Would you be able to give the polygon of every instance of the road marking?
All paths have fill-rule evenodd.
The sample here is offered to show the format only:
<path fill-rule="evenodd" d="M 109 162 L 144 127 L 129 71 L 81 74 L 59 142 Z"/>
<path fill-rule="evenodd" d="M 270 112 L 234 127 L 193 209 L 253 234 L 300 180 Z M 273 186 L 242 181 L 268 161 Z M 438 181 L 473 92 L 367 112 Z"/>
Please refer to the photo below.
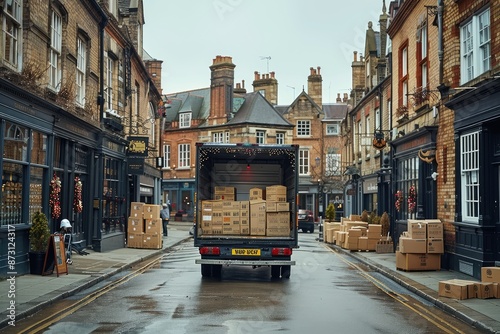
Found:
<path fill-rule="evenodd" d="M 457 333 L 464 334 L 466 333 L 454 326 L 450 323 L 438 317 L 422 306 L 416 303 L 410 303 L 410 300 L 405 295 L 394 292 L 382 282 L 377 279 L 356 264 L 350 261 L 343 256 L 340 256 L 340 253 L 331 248 L 326 245 L 323 246 L 328 249 L 338 257 L 342 261 L 349 266 L 357 270 L 359 274 L 371 282 L 382 291 L 403 305 L 419 315 L 440 329 L 445 333 Z"/>
<path fill-rule="evenodd" d="M 38 333 L 55 323 L 63 319 L 83 307 L 87 305 L 106 293 L 136 277 L 157 264 L 163 256 L 159 255 L 143 266 L 113 282 L 90 294 L 75 302 L 75 303 L 56 313 L 50 317 L 40 321 L 26 328 L 22 333 L 26 333 L 33 334 Z"/>

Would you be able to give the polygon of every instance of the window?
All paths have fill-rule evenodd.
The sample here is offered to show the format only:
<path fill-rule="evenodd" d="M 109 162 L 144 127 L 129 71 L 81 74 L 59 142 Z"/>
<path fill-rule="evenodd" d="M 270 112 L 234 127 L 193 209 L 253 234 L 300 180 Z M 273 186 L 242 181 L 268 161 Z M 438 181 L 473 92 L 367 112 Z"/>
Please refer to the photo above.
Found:
<path fill-rule="evenodd" d="M 49 57 L 49 87 L 59 92 L 60 87 L 61 73 L 61 61 L 62 39 L 62 19 L 60 15 L 52 10 L 51 17 L 51 33 Z"/>
<path fill-rule="evenodd" d="M 113 80 L 114 62 L 110 55 L 108 51 L 107 57 L 105 59 L 106 69 L 105 76 L 104 91 L 104 95 L 106 106 L 105 108 L 108 110 L 114 110 L 113 103 L 114 96 L 113 91 Z"/>
<path fill-rule="evenodd" d="M 362 147 L 363 141 L 364 136 L 362 128 L 362 123 L 360 120 L 358 123 L 358 139 L 359 137 L 358 144 L 358 154 L 361 154 Z"/>
<path fill-rule="evenodd" d="M 190 164 L 190 144 L 179 144 L 178 149 L 178 167 L 181 168 L 189 168 Z"/>
<path fill-rule="evenodd" d="M 371 117 L 369 116 L 368 115 L 365 119 L 365 136 L 367 136 L 371 134 Z"/>
<path fill-rule="evenodd" d="M 124 106 L 124 89 L 125 85 L 124 78 L 124 70 L 123 59 L 118 60 L 118 74 L 117 95 L 117 102 L 118 110 L 122 111 Z"/>
<path fill-rule="evenodd" d="M 166 168 L 170 168 L 171 158 L 171 149 L 170 145 L 164 145 L 163 148 L 163 167 Z"/>
<path fill-rule="evenodd" d="M 279 144 L 285 144 L 285 134 L 281 132 L 277 132 L 276 135 L 276 143 Z"/>
<path fill-rule="evenodd" d="M 309 150 L 307 149 L 299 149 L 299 175 L 309 175 L 309 165 L 310 157 Z"/>
<path fill-rule="evenodd" d="M 490 12 L 489 8 L 474 16 L 460 28 L 461 48 L 461 85 L 475 78 L 486 71 L 490 69 L 491 50 L 490 49 Z"/>
<path fill-rule="evenodd" d="M 212 142 L 217 143 L 229 143 L 229 133 L 228 131 L 224 132 L 220 131 L 222 132 L 213 132 L 212 135 Z"/>
<path fill-rule="evenodd" d="M 423 91 L 427 89 L 428 83 L 428 66 L 427 49 L 428 45 L 427 34 L 427 21 L 424 21 L 418 29 L 417 35 L 418 39 L 417 48 L 417 58 L 418 66 L 417 73 L 420 75 L 417 75 L 417 86 Z"/>
<path fill-rule="evenodd" d="M 149 113 L 148 117 L 150 126 L 151 126 L 149 134 L 150 138 L 150 141 L 153 146 L 156 146 L 156 120 L 156 114 L 154 106 L 152 102 L 149 102 Z"/>
<path fill-rule="evenodd" d="M 259 144 L 265 144 L 265 135 L 266 135 L 265 131 L 259 130 L 257 130 L 256 133 L 256 143 Z"/>
<path fill-rule="evenodd" d="M 192 113 L 188 112 L 183 113 L 179 114 L 179 128 L 189 128 L 191 125 L 191 119 Z"/>
<path fill-rule="evenodd" d="M 81 106 L 83 106 L 85 102 L 85 90 L 86 86 L 85 82 L 86 68 L 86 43 L 81 38 L 77 38 L 77 59 L 76 82 L 76 102 Z"/>
<path fill-rule="evenodd" d="M 325 174 L 326 176 L 330 176 L 341 175 L 341 155 L 336 153 L 328 153 L 326 156 L 326 169 Z"/>
<path fill-rule="evenodd" d="M 339 135 L 340 131 L 340 125 L 337 123 L 333 124 L 327 124 L 326 127 L 326 135 Z"/>
<path fill-rule="evenodd" d="M 400 159 L 397 161 L 396 192 L 400 192 L 402 197 L 400 202 L 400 206 L 399 213 L 396 208 L 396 215 L 397 219 L 410 219 L 415 217 L 417 208 L 416 209 L 416 204 L 413 210 L 408 205 L 408 199 L 411 187 L 415 188 L 415 194 L 419 195 L 418 194 L 418 185 L 419 163 L 419 157 L 412 157 L 405 159 Z"/>
<path fill-rule="evenodd" d="M 475 132 L 466 135 L 462 135 L 460 139 L 461 149 L 460 155 L 461 167 L 461 189 L 462 211 L 462 216 L 464 220 L 475 222 L 478 222 L 479 214 L 479 163 L 479 132 Z"/>
<path fill-rule="evenodd" d="M 12 0 L 4 4 L 3 17 L 3 51 L 4 59 L 11 65 L 18 69 L 20 62 L 19 56 L 21 57 L 19 38 L 22 34 L 21 30 L 22 8 L 21 0 Z"/>
<path fill-rule="evenodd" d="M 408 47 L 404 46 L 400 52 L 400 60 L 399 64 L 400 68 L 399 71 L 400 75 L 399 80 L 400 84 L 399 88 L 401 105 L 406 107 L 408 104 L 408 72 Z"/>
<path fill-rule="evenodd" d="M 380 108 L 377 108 L 375 111 L 375 130 L 382 130 L 381 127 L 381 121 Z"/>
<path fill-rule="evenodd" d="M 310 125 L 310 121 L 308 120 L 298 120 L 297 123 L 297 136 L 310 136 L 311 134 Z"/>

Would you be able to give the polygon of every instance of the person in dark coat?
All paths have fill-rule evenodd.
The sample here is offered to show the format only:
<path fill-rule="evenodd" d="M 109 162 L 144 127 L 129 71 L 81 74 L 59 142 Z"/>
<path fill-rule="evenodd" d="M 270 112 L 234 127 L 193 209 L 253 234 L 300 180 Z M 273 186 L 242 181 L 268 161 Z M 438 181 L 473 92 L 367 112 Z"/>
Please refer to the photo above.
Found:
<path fill-rule="evenodd" d="M 169 207 L 167 203 L 164 203 L 163 206 L 162 210 L 160 212 L 160 216 L 162 220 L 163 228 L 163 235 L 166 236 L 168 235 L 167 227 L 169 222 L 170 216 L 170 212 Z"/>

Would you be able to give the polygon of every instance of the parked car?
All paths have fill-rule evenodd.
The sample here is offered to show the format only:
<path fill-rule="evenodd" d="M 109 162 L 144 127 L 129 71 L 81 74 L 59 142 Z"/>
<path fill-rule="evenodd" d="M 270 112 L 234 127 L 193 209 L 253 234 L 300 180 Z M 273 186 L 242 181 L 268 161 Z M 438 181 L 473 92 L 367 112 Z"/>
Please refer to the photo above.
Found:
<path fill-rule="evenodd" d="M 299 209 L 298 214 L 298 228 L 305 232 L 310 231 L 308 232 L 313 233 L 315 228 L 314 216 L 312 211 L 311 210 Z"/>

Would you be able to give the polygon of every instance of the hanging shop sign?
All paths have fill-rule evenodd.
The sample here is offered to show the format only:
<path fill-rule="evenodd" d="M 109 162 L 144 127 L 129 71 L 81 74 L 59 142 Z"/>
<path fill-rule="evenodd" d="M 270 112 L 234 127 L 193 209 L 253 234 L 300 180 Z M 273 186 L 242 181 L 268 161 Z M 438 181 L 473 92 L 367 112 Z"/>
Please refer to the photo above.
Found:
<path fill-rule="evenodd" d="M 128 174 L 135 175 L 142 175 L 144 172 L 144 158 L 129 158 L 127 159 L 128 167 Z"/>
<path fill-rule="evenodd" d="M 129 143 L 127 151 L 127 155 L 130 156 L 143 157 L 147 157 L 148 155 L 148 142 L 149 138 L 147 137 L 128 137 Z"/>

